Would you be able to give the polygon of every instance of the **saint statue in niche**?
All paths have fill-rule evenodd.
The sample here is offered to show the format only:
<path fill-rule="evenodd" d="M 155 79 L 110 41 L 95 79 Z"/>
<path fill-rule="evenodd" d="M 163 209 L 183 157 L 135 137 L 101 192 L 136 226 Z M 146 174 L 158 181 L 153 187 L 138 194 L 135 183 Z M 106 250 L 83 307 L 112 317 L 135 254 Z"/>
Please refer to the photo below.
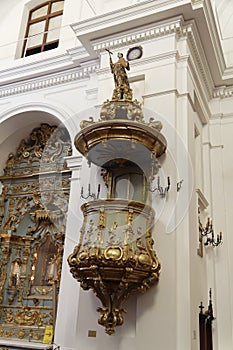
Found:
<path fill-rule="evenodd" d="M 20 275 L 21 265 L 22 263 L 20 259 L 18 258 L 14 260 L 11 265 L 11 269 L 9 281 L 9 287 L 18 287 L 20 284 Z"/>
<path fill-rule="evenodd" d="M 45 279 L 49 284 L 53 283 L 58 280 L 58 265 L 57 256 L 54 254 L 49 260 L 47 265 L 47 269 Z"/>
<path fill-rule="evenodd" d="M 38 248 L 34 254 L 36 254 L 35 269 L 34 279 L 33 284 L 42 286 L 47 285 L 54 283 L 54 281 L 58 281 L 60 277 L 61 254 L 59 250 L 55 245 L 50 235 L 48 235 L 46 241 L 41 244 Z"/>

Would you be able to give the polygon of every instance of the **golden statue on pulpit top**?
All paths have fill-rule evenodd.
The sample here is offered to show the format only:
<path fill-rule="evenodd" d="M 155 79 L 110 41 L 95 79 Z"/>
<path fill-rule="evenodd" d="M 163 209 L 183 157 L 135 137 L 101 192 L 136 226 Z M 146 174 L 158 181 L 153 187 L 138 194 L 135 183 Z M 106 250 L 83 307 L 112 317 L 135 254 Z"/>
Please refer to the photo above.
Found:
<path fill-rule="evenodd" d="M 112 52 L 107 49 L 106 49 L 109 53 L 110 61 L 110 65 L 111 71 L 114 77 L 115 87 L 115 88 L 113 92 L 112 100 L 132 100 L 132 90 L 130 87 L 128 77 L 126 71 L 126 70 L 130 70 L 129 61 L 125 60 L 122 53 L 118 53 L 117 55 L 118 59 L 119 60 L 114 63 L 113 63 L 111 55 L 112 55 Z"/>

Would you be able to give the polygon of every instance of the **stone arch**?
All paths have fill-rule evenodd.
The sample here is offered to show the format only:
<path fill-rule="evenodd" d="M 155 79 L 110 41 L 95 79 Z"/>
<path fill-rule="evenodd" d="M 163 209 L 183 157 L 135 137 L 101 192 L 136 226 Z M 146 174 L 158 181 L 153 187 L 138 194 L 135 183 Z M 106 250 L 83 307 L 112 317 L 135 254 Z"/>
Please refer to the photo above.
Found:
<path fill-rule="evenodd" d="M 15 151 L 20 141 L 29 134 L 32 129 L 40 125 L 40 123 L 47 123 L 52 125 L 63 126 L 66 128 L 70 136 L 72 145 L 72 152 L 77 152 L 73 146 L 73 140 L 77 130 L 74 120 L 71 115 L 61 108 L 55 107 L 54 106 L 42 103 L 29 103 L 31 104 L 26 104 L 12 108 L 5 112 L 0 115 L 1 125 L 0 131 L 0 135 L 2 155 L 0 161 L 0 175 L 9 154 L 9 153 Z"/>

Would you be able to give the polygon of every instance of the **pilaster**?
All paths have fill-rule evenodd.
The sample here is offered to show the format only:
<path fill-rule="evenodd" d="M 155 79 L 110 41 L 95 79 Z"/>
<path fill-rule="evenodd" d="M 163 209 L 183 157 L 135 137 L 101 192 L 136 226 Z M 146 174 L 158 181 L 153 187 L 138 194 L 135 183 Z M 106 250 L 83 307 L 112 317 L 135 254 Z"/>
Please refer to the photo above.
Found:
<path fill-rule="evenodd" d="M 215 248 L 210 247 L 208 253 L 211 259 L 213 259 L 216 283 L 215 287 L 216 299 L 216 310 L 215 314 L 216 318 L 216 326 L 218 342 L 218 349 L 223 349 L 230 350 L 232 347 L 232 312 L 231 308 L 232 300 L 230 284 L 231 278 L 231 270 L 229 265 L 230 257 L 228 238 L 229 231 L 227 231 L 225 214 L 226 210 L 224 181 L 223 156 L 222 126 L 221 119 L 211 122 L 210 127 L 210 140 L 211 144 L 210 149 L 211 183 L 212 197 L 212 210 L 215 235 L 221 231 L 223 232 L 223 244 L 220 248 Z"/>
<path fill-rule="evenodd" d="M 68 213 L 66 226 L 65 245 L 63 260 L 61 282 L 60 287 L 58 307 L 54 342 L 60 346 L 62 350 L 72 350 L 76 349 L 76 341 L 77 323 L 79 311 L 78 307 L 79 303 L 80 286 L 72 277 L 69 271 L 67 260 L 67 258 L 70 253 L 78 243 L 79 239 L 79 221 L 81 223 L 82 214 L 79 207 L 80 183 L 80 172 L 82 164 L 82 156 L 76 155 L 74 156 L 66 157 L 67 166 L 72 172 L 70 192 L 70 197 Z"/>

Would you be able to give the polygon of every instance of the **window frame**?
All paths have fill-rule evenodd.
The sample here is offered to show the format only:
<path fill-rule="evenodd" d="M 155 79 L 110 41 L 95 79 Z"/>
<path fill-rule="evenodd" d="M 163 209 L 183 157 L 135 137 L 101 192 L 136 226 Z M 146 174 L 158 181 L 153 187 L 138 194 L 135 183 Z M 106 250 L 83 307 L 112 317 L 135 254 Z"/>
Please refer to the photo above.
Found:
<path fill-rule="evenodd" d="M 37 45 L 30 47 L 30 50 L 36 49 L 40 49 L 40 51 L 35 53 L 40 53 L 49 50 L 45 50 L 46 46 L 53 44 L 58 44 L 59 40 L 60 39 L 47 42 L 48 31 L 49 23 L 50 19 L 58 16 L 62 16 L 63 14 L 64 8 L 61 10 L 56 11 L 52 13 L 51 14 L 52 5 L 57 2 L 59 2 L 62 0 L 48 0 L 36 6 L 29 11 L 28 19 L 26 29 L 22 51 L 22 53 L 21 57 L 31 56 L 30 55 L 26 55 L 28 49 L 27 47 L 27 43 L 30 27 L 33 24 L 45 21 L 45 27 L 43 33 L 43 37 L 41 45 Z M 41 16 L 34 19 L 32 19 L 32 16 L 35 11 L 45 6 L 48 5 L 48 10 L 46 15 Z M 64 3 L 65 0 L 63 0 Z"/>

